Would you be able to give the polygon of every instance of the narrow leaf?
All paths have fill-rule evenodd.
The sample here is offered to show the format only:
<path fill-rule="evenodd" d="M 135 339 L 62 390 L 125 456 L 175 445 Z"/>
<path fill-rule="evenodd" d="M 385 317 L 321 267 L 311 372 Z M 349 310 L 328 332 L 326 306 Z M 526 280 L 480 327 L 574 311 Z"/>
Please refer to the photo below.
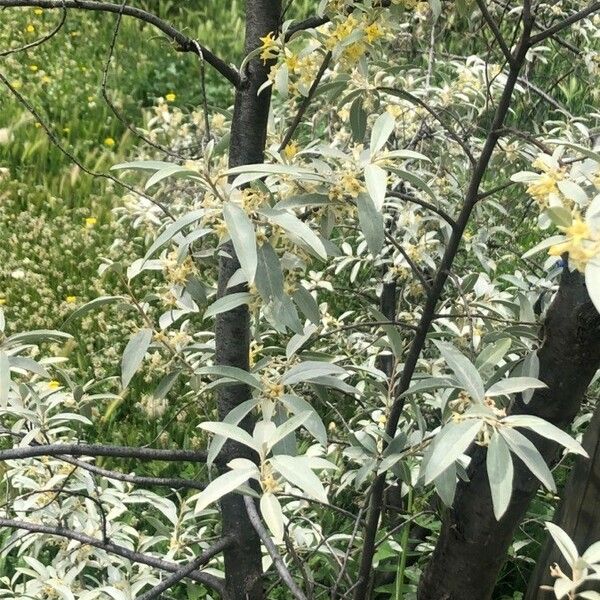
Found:
<path fill-rule="evenodd" d="M 122 377 L 122 387 L 126 388 L 141 364 L 152 340 L 152 330 L 146 328 L 140 330 L 131 336 L 123 354 L 121 367 Z"/>

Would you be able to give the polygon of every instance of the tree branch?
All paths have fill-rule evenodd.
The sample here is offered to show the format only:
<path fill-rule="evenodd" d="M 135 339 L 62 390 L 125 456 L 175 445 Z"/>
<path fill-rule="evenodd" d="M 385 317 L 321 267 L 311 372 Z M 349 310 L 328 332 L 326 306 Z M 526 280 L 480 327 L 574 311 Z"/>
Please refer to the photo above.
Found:
<path fill-rule="evenodd" d="M 453 229 L 457 226 L 455 220 L 447 213 L 442 209 L 426 201 L 420 199 L 408 194 L 396 191 L 388 191 L 387 195 L 413 203 L 423 207 L 437 214 L 449 224 Z"/>
<path fill-rule="evenodd" d="M 497 25 L 489 11 L 484 0 L 476 0 L 477 4 L 482 15 L 492 32 L 496 41 L 500 47 L 501 50 L 509 65 L 513 65 L 514 60 L 510 50 L 506 44 L 505 40 Z"/>
<path fill-rule="evenodd" d="M 250 496 L 244 496 L 244 501 L 251 523 L 267 550 L 272 559 L 274 564 L 282 579 L 296 600 L 307 600 L 305 595 L 295 582 L 285 564 L 272 540 L 270 535 L 265 528 L 256 509 L 254 501 Z"/>
<path fill-rule="evenodd" d="M 153 600 L 161 598 L 162 593 L 172 587 L 180 581 L 188 576 L 210 560 L 214 556 L 233 543 L 233 539 L 229 537 L 221 539 L 206 550 L 187 565 L 157 585 L 151 590 L 143 594 L 137 600 Z"/>
<path fill-rule="evenodd" d="M 184 52 L 191 52 L 198 55 L 195 41 L 184 34 L 169 23 L 155 15 L 139 8 L 92 0 L 0 0 L 0 7 L 37 7 L 47 9 L 58 9 L 63 8 L 113 13 L 117 14 L 121 13 L 152 25 L 163 33 L 170 39 L 178 45 L 178 50 Z M 241 78 L 239 72 L 205 47 L 200 46 L 202 58 L 236 87 L 240 86 Z"/>
<path fill-rule="evenodd" d="M 530 47 L 535 45 L 541 42 L 559 32 L 567 28 L 571 25 L 583 19 L 600 10 L 600 2 L 594 2 L 587 7 L 587 8 L 575 13 L 562 21 L 551 27 L 530 38 L 529 43 Z"/>
<path fill-rule="evenodd" d="M 51 444 L 20 447 L 4 450 L 0 450 L 0 461 L 46 456 L 60 457 L 61 455 L 84 456 L 98 457 L 99 456 L 119 458 L 131 458 L 145 460 L 184 462 L 206 462 L 206 453 L 202 452 L 183 450 L 167 450 L 141 447 L 113 446 L 85 444 L 78 444 Z"/>
<path fill-rule="evenodd" d="M 163 560 L 152 556 L 136 552 L 111 542 L 104 542 L 100 540 L 60 526 L 55 527 L 42 524 L 31 523 L 24 521 L 9 519 L 0 517 L 0 526 L 15 529 L 25 530 L 34 533 L 39 533 L 61 537 L 79 542 L 125 558 L 133 562 L 146 565 L 154 568 L 173 573 L 181 571 L 181 565 Z M 185 576 L 207 586 L 224 595 L 224 587 L 220 579 L 212 575 L 198 571 L 192 571 Z M 210 552 L 210 548 L 205 552 Z"/>

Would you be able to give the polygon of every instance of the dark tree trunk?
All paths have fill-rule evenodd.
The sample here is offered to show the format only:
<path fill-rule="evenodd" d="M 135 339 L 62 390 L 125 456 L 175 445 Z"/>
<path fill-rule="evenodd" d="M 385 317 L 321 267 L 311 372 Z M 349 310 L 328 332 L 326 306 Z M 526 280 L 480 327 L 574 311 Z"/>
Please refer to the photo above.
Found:
<path fill-rule="evenodd" d="M 589 455 L 589 459 L 578 456 L 562 494 L 562 499 L 553 521 L 567 532 L 575 543 L 580 553 L 584 552 L 586 548 L 600 539 L 600 404 L 596 409 L 592 419 L 584 435 L 582 444 Z M 556 598 L 551 591 L 539 590 L 542 585 L 553 585 L 553 579 L 550 575 L 550 566 L 554 563 L 558 563 L 565 573 L 569 573 L 563 558 L 549 535 L 543 546 L 530 579 L 526 600 L 548 600 Z M 594 586 L 585 588 L 600 591 L 600 581 Z"/>
<path fill-rule="evenodd" d="M 262 581 L 261 548 L 260 541 L 248 517 L 242 497 L 231 493 L 221 501 L 224 535 L 232 535 L 237 542 L 224 551 L 227 596 L 231 600 L 262 600 L 264 596 Z M 257 95 L 258 90 L 266 79 L 270 65 L 257 58 L 249 63 L 241 85 L 236 94 L 231 134 L 229 162 L 231 167 L 263 162 L 270 100 L 270 88 Z M 231 311 L 217 315 L 215 330 L 216 354 L 217 363 L 249 370 L 250 321 L 247 306 L 243 305 Z M 246 0 L 246 29 L 245 52 L 249 53 L 261 45 L 260 38 L 278 30 L 281 10 L 280 0 Z M 227 282 L 240 266 L 230 242 L 223 247 L 219 265 L 218 296 L 245 290 L 244 286 L 227 289 Z M 219 418 L 225 417 L 231 410 L 251 396 L 246 385 L 231 385 L 221 389 L 218 400 Z M 240 444 L 228 442 L 223 449 L 221 458 L 225 463 L 235 457 L 248 456 L 248 449 Z M 243 425 L 247 428 L 252 427 L 248 419 Z"/>
<path fill-rule="evenodd" d="M 419 600 L 487 600 L 491 597 L 498 574 L 505 560 L 507 550 L 514 533 L 539 486 L 539 482 L 519 460 L 515 459 L 513 494 L 508 510 L 498 523 L 493 513 L 485 462 L 486 449 L 478 447 L 471 452 L 472 460 L 469 470 L 471 482 L 459 484 L 454 504 L 445 514 L 439 539 L 431 559 L 421 579 L 418 596 Z M 576 415 L 585 392 L 600 363 L 600 316 L 591 304 L 581 273 L 564 271 L 559 290 L 542 328 L 542 346 L 538 354 L 540 361 L 540 379 L 547 383 L 548 389 L 538 390 L 527 406 L 519 398 L 512 412 L 516 414 L 532 414 L 543 418 L 560 427 L 566 427 Z M 532 433 L 529 437 L 549 463 L 556 459 L 557 446 Z"/>

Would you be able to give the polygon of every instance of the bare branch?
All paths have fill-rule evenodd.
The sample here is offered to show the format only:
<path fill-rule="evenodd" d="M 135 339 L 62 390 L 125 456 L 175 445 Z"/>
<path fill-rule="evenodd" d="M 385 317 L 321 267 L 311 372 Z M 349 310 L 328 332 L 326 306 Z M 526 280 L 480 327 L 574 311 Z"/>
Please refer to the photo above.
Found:
<path fill-rule="evenodd" d="M 600 11 L 600 2 L 593 2 L 586 8 L 570 16 L 553 26 L 531 37 L 528 45 L 533 46 L 541 42 L 559 32 L 567 28 L 571 25 L 589 16 L 595 12 Z"/>
<path fill-rule="evenodd" d="M 110 479 L 126 482 L 142 486 L 149 486 L 166 487 L 176 489 L 194 489 L 203 490 L 207 486 L 204 483 L 190 479 L 151 477 L 123 473 L 112 470 L 105 469 L 78 459 L 60 455 L 56 457 L 63 461 L 76 466 L 91 473 Z"/>
<path fill-rule="evenodd" d="M 125 458 L 148 460 L 182 462 L 206 462 L 206 453 L 202 452 L 183 450 L 172 450 L 141 447 L 113 446 L 89 444 L 74 444 L 51 444 L 19 447 L 0 451 L 0 461 L 46 456 L 60 457 L 62 455 Z"/>
<path fill-rule="evenodd" d="M 67 12 L 66 8 L 62 5 L 62 12 L 60 21 L 49 33 L 29 43 L 19 47 L 0 52 L 0 57 L 3 57 L 24 51 L 40 45 L 51 39 L 53 37 L 62 29 L 66 21 Z"/>
<path fill-rule="evenodd" d="M 141 191 L 125 183 L 119 179 L 107 173 L 99 173 L 90 169 L 83 164 L 75 155 L 62 145 L 58 137 L 46 122 L 42 118 L 40 114 L 33 106 L 8 80 L 1 71 L 0 74 L 0 80 L 10 91 L 19 102 L 36 120 L 45 131 L 50 141 L 55 147 L 75 164 L 84 172 L 90 176 L 103 178 L 113 182 L 127 190 L 146 199 L 161 209 L 171 220 L 175 220 L 174 216 L 168 208 L 164 204 Z"/>
<path fill-rule="evenodd" d="M 66 538 L 94 547 L 127 559 L 133 562 L 146 565 L 154 568 L 173 573 L 178 573 L 181 569 L 181 565 L 163 560 L 153 556 L 136 552 L 113 543 L 100 540 L 60 526 L 53 527 L 48 525 L 32 523 L 24 521 L 9 519 L 0 517 L 0 526 L 15 529 L 25 530 L 34 533 L 39 533 Z M 214 576 L 200 571 L 192 571 L 185 576 L 205 585 L 224 595 L 224 588 L 221 580 Z M 205 552 L 210 552 L 210 548 Z"/>
<path fill-rule="evenodd" d="M 267 550 L 272 559 L 274 564 L 282 579 L 296 600 L 307 600 L 305 595 L 295 582 L 285 564 L 272 540 L 270 535 L 265 528 L 258 513 L 253 499 L 249 496 L 244 496 L 244 500 L 248 515 L 253 526 Z"/>
<path fill-rule="evenodd" d="M 0 7 L 37 7 L 47 9 L 58 9 L 62 8 L 84 10 L 99 12 L 105 12 L 117 14 L 121 13 L 152 25 L 163 33 L 170 39 L 177 44 L 179 51 L 197 53 L 195 41 L 184 34 L 169 23 L 163 20 L 156 15 L 138 8 L 93 0 L 0 0 Z M 238 71 L 205 47 L 200 46 L 204 60 L 228 80 L 237 88 L 240 84 L 241 79 Z"/>
<path fill-rule="evenodd" d="M 447 213 L 442 209 L 426 201 L 420 199 L 408 194 L 396 191 L 389 191 L 387 195 L 401 199 L 421 206 L 437 214 L 449 224 L 453 228 L 455 228 L 456 224 L 455 220 Z"/>
<path fill-rule="evenodd" d="M 310 88 L 306 97 L 304 98 L 292 123 L 279 147 L 279 152 L 283 151 L 293 138 L 295 132 L 298 127 L 316 92 L 319 84 L 329 65 L 332 57 L 332 52 L 328 50 L 322 62 L 318 72 Z"/>
<path fill-rule="evenodd" d="M 509 64 L 512 65 L 514 60 L 510 50 L 506 44 L 506 42 L 493 17 L 490 13 L 486 5 L 485 0 L 475 0 L 483 17 L 493 34 L 496 41 L 500 47 L 504 56 Z"/>
<path fill-rule="evenodd" d="M 229 536 L 218 541 L 187 565 L 157 585 L 151 590 L 141 595 L 137 600 L 154 600 L 160 598 L 163 592 L 169 589 L 183 579 L 187 577 L 198 568 L 206 563 L 214 556 L 219 553 L 235 541 Z"/>

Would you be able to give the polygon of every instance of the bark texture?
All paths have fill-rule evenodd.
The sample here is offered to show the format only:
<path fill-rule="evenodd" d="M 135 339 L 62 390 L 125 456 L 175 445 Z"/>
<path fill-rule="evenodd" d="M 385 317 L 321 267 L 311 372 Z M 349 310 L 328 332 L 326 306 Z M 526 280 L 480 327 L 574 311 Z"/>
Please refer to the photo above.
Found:
<path fill-rule="evenodd" d="M 230 493 L 221 502 L 224 535 L 231 535 L 237 542 L 224 551 L 227 597 L 231 600 L 262 600 L 264 596 L 262 581 L 261 548 L 260 541 L 249 519 L 242 496 Z M 266 79 L 270 65 L 257 58 L 249 62 L 241 84 L 236 93 L 231 133 L 229 161 L 230 167 L 263 162 L 270 102 L 270 87 L 258 95 L 258 90 Z M 233 310 L 217 315 L 215 328 L 216 358 L 219 365 L 234 366 L 245 370 L 249 368 L 250 323 L 247 306 L 243 305 Z M 246 28 L 245 50 L 248 54 L 262 44 L 259 38 L 278 30 L 281 11 L 281 0 L 246 0 Z M 245 286 L 227 288 L 228 281 L 240 266 L 231 243 L 222 246 L 219 265 L 218 296 L 245 290 Z M 223 388 L 219 393 L 218 404 L 220 419 L 224 418 L 231 410 L 251 397 L 249 389 L 243 385 L 231 385 Z M 256 458 L 249 455 L 248 447 L 229 441 L 223 448 L 221 456 L 224 464 L 235 457 Z M 247 420 L 241 425 L 250 430 L 252 424 Z"/>
<path fill-rule="evenodd" d="M 555 514 L 554 522 L 567 532 L 575 543 L 581 554 L 593 543 L 600 540 L 600 405 L 598 405 L 585 433 L 582 443 L 590 458 L 578 457 L 568 479 L 562 495 L 562 500 Z M 550 536 L 548 535 L 540 553 L 530 580 L 525 600 L 550 600 L 556 597 L 551 591 L 539 590 L 542 585 L 553 586 L 553 579 L 550 575 L 550 566 L 554 563 L 558 563 L 566 574 L 570 573 L 564 560 Z M 585 589 L 592 589 L 600 592 L 600 582 L 596 582 L 595 586 L 586 586 Z"/>
<path fill-rule="evenodd" d="M 494 518 L 485 463 L 486 449 L 478 447 L 471 452 L 470 483 L 459 484 L 454 504 L 445 514 L 439 539 L 431 559 L 421 579 L 418 595 L 419 600 L 489 600 L 514 532 L 539 486 L 539 482 L 519 459 L 514 459 L 515 467 L 512 499 L 506 513 L 498 523 Z M 576 415 L 585 392 L 600 363 L 600 316 L 593 307 L 586 290 L 583 277 L 580 273 L 564 270 L 559 289 L 542 328 L 542 345 L 538 353 L 540 361 L 540 379 L 547 383 L 548 389 L 537 390 L 530 403 L 526 405 L 519 399 L 512 410 L 513 414 L 532 414 L 543 418 L 560 427 L 566 427 Z M 531 433 L 530 438 L 550 464 L 557 458 L 557 445 Z"/>

